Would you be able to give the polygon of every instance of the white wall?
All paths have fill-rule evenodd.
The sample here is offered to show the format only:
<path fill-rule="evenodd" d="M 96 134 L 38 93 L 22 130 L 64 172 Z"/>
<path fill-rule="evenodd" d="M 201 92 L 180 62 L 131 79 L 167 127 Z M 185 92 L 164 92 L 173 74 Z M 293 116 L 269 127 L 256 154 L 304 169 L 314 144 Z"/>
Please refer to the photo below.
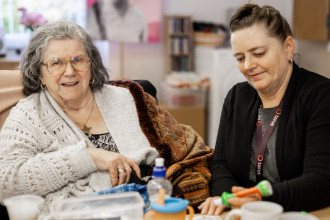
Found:
<path fill-rule="evenodd" d="M 291 18 L 292 6 L 293 0 L 256 0 L 252 1 L 244 0 L 164 0 L 164 13 L 169 14 L 188 14 L 192 15 L 195 20 L 199 20 L 203 21 L 214 22 L 226 23 L 228 20 L 228 9 L 236 9 L 241 5 L 245 3 L 251 2 L 256 3 L 262 5 L 268 4 L 273 6 L 279 10 L 287 19 Z"/>
<path fill-rule="evenodd" d="M 157 43 L 141 44 L 124 44 L 124 60 L 123 58 L 124 66 L 124 76 L 133 79 L 149 79 L 156 87 L 160 92 L 160 82 L 165 78 L 165 66 L 164 45 L 162 41 L 163 35 L 161 38 L 161 42 Z M 226 24 L 228 20 L 228 10 L 239 7 L 240 5 L 249 2 L 246 0 L 163 0 L 163 14 L 187 14 L 192 16 L 195 21 L 216 22 Z M 111 43 L 110 48 L 110 79 L 116 79 L 120 77 L 120 48 L 118 43 Z M 279 0 L 275 1 L 271 0 L 260 0 L 255 3 L 269 4 L 279 9 L 288 20 L 291 21 L 292 1 L 294 0 Z"/>
<path fill-rule="evenodd" d="M 320 74 L 326 77 L 330 78 L 330 48 L 328 49 L 327 50 L 327 46 L 330 47 L 330 45 L 328 46 L 327 43 L 319 42 L 313 42 L 309 41 L 297 40 L 297 47 L 296 54 L 298 55 L 299 59 L 298 64 L 302 67 Z M 330 44 L 330 41 L 329 42 L 328 44 Z"/>
<path fill-rule="evenodd" d="M 158 43 L 144 44 L 124 44 L 124 71 L 125 77 L 135 79 L 149 79 L 156 87 L 160 92 L 160 82 L 165 78 L 165 67 L 164 46 L 162 41 Z M 240 5 L 248 2 L 248 0 L 163 0 L 163 14 L 188 14 L 192 16 L 194 20 L 199 21 L 214 22 L 226 24 L 228 20 L 228 10 L 239 7 Z M 326 43 L 306 42 L 302 41 L 298 42 L 297 51 L 301 55 L 302 65 L 311 70 L 322 74 L 329 77 L 330 75 L 329 66 L 330 52 L 326 52 Z M 293 10 L 293 0 L 255 0 L 251 1 L 261 5 L 268 4 L 277 8 L 292 26 Z M 110 50 L 110 68 L 111 72 L 110 78 L 115 79 L 119 77 L 120 55 L 119 45 L 116 43 L 111 43 Z"/>

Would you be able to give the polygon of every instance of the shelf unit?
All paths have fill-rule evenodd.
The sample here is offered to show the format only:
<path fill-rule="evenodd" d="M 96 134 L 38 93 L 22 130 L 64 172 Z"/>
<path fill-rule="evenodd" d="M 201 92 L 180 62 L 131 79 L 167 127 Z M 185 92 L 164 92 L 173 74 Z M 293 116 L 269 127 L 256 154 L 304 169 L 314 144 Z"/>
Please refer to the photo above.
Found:
<path fill-rule="evenodd" d="M 167 73 L 185 71 L 194 71 L 194 55 L 193 32 L 193 25 L 191 16 L 171 15 L 166 15 L 164 18 L 165 22 L 164 29 L 165 37 L 164 36 L 165 42 L 166 71 Z"/>
<path fill-rule="evenodd" d="M 320 0 L 316 1 L 304 0 L 294 0 L 294 23 L 296 38 L 304 40 L 309 40 L 323 42 L 328 42 L 330 39 L 330 0 Z"/>

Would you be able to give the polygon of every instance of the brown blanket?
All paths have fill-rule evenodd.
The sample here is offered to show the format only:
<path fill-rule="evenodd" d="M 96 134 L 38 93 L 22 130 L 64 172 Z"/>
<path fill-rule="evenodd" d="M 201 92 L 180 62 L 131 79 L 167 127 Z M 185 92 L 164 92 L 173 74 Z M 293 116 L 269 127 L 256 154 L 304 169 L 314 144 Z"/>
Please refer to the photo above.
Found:
<path fill-rule="evenodd" d="M 143 92 L 143 89 L 137 83 L 130 81 L 117 81 L 112 85 L 128 88 L 134 97 L 139 117 L 141 127 L 148 139 L 151 145 L 157 149 L 161 157 L 165 158 L 165 165 L 167 168 L 167 178 L 173 183 L 173 196 L 187 199 L 195 207 L 209 197 L 209 183 L 211 176 L 209 168 L 214 151 L 205 145 L 202 138 L 189 126 L 180 124 L 164 109 L 158 106 L 156 100 L 148 94 Z"/>

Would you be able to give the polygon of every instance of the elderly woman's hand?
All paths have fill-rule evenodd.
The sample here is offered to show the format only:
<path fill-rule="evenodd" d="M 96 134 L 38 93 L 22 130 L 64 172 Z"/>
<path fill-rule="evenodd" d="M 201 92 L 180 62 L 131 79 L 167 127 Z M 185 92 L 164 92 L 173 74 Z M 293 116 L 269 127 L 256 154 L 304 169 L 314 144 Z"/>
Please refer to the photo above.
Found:
<path fill-rule="evenodd" d="M 214 204 L 214 200 L 221 198 L 218 196 L 214 196 L 216 197 L 210 197 L 205 200 L 198 208 L 200 211 L 201 209 L 201 214 L 206 215 L 220 215 L 226 207 L 227 206 L 221 205 L 217 206 Z"/>
<path fill-rule="evenodd" d="M 140 168 L 139 167 L 136 161 L 130 158 L 124 156 L 118 153 L 107 151 L 102 149 L 94 148 L 88 148 L 88 152 L 89 152 L 98 170 L 108 170 L 111 178 L 112 186 L 120 185 L 129 182 L 131 174 L 133 169 L 138 177 L 141 178 Z M 120 170 L 124 170 L 126 172 L 120 172 Z"/>

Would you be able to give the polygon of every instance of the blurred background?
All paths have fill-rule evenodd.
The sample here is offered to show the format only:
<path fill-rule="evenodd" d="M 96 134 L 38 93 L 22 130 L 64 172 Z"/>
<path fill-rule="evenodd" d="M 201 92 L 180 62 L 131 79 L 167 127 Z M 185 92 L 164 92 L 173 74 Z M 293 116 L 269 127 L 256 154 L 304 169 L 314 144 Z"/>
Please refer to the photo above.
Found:
<path fill-rule="evenodd" d="M 234 11 L 241 5 L 251 1 L 243 0 L 132 0 L 59 0 L 55 1 L 45 0 L 0 0 L 0 69 L 16 69 L 20 58 L 20 54 L 26 44 L 33 29 L 44 23 L 59 20 L 69 20 L 77 23 L 91 33 L 102 55 L 104 63 L 108 70 L 111 79 L 147 79 L 153 83 L 157 89 L 160 102 L 170 111 L 177 120 L 183 123 L 192 125 L 205 139 L 209 146 L 214 146 L 223 100 L 229 88 L 236 83 L 244 80 L 238 70 L 230 49 L 228 29 L 229 20 Z M 298 64 L 305 68 L 330 78 L 330 14 L 330 0 L 320 0 L 316 1 L 304 0 L 255 0 L 251 2 L 263 5 L 267 4 L 276 7 L 288 21 L 296 35 L 297 42 L 296 51 Z"/>

